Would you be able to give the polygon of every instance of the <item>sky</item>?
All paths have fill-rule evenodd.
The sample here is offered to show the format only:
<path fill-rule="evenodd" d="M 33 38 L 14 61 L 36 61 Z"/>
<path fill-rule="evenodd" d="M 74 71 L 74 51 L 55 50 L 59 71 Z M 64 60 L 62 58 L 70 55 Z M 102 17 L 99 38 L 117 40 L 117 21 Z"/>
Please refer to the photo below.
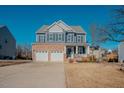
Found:
<path fill-rule="evenodd" d="M 87 41 L 91 42 L 90 25 L 93 24 L 98 24 L 103 25 L 109 22 L 111 18 L 111 15 L 113 10 L 118 8 L 120 6 L 88 6 L 84 5 L 80 6 L 56 6 L 46 6 L 40 5 L 42 6 L 0 6 L 0 25 L 6 25 L 9 29 L 11 33 L 12 33 L 16 40 L 17 44 L 31 44 L 35 42 L 35 33 L 41 26 L 46 24 L 50 25 L 51 24 L 55 21 L 61 20 L 65 22 L 66 24 L 71 25 L 80 25 L 87 33 Z M 117 47 L 117 43 L 112 42 L 109 42 L 102 44 L 102 47 L 109 49 L 111 49 Z"/>

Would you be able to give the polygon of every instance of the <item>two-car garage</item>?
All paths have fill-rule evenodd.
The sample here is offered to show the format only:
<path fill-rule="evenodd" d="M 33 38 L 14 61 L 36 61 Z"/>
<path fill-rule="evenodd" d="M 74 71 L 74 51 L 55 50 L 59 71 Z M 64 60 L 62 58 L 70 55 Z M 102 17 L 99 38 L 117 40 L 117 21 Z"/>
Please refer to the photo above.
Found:
<path fill-rule="evenodd" d="M 65 53 L 64 55 L 65 51 L 64 53 L 65 49 L 65 45 L 63 44 L 54 44 L 50 43 L 52 44 L 45 43 L 45 44 L 40 43 L 36 43 L 32 45 L 32 57 L 34 61 L 45 62 L 64 62 L 65 60 Z"/>
<path fill-rule="evenodd" d="M 64 53 L 61 51 L 51 51 L 53 52 L 42 51 L 38 52 L 40 51 L 36 52 L 35 55 L 36 61 L 47 62 L 47 61 L 56 62 L 63 62 L 64 60 L 63 61 L 64 57 Z"/>

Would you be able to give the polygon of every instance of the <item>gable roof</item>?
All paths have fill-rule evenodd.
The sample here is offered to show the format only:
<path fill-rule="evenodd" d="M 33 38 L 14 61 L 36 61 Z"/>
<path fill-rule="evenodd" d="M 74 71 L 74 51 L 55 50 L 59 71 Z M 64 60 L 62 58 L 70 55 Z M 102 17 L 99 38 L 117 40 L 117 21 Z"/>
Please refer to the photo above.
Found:
<path fill-rule="evenodd" d="M 16 40 L 13 35 L 9 30 L 7 26 L 5 25 L 0 25 L 0 32 L 3 37 L 5 37 L 5 34 L 9 34 L 13 39 L 15 42 Z"/>
<path fill-rule="evenodd" d="M 44 25 L 36 32 L 37 34 L 44 33 L 49 30 L 49 29 L 55 25 L 59 26 L 60 27 L 65 31 L 69 32 L 73 32 L 86 34 L 86 33 L 82 27 L 80 26 L 69 26 L 62 21 L 60 20 L 56 22 L 55 22 L 51 25 Z"/>
<path fill-rule="evenodd" d="M 46 32 L 48 27 L 50 27 L 48 25 L 44 25 L 35 33 L 42 33 Z"/>
<path fill-rule="evenodd" d="M 75 32 L 80 33 L 85 33 L 86 35 L 86 33 L 82 27 L 80 26 L 71 26 L 72 30 L 73 28 Z"/>

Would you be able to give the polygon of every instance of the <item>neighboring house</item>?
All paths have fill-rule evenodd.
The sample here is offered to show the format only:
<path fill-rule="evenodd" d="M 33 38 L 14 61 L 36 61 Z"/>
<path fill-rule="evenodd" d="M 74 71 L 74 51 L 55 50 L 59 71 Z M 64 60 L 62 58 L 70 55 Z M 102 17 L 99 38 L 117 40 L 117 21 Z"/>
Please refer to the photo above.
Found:
<path fill-rule="evenodd" d="M 120 45 L 118 47 L 118 58 L 119 62 L 124 62 L 124 42 L 120 43 Z"/>
<path fill-rule="evenodd" d="M 92 56 L 93 55 L 96 59 L 101 60 L 105 57 L 106 51 L 106 50 L 98 46 L 93 46 L 95 47 L 90 47 L 90 51 L 89 55 Z"/>
<path fill-rule="evenodd" d="M 72 58 L 77 55 L 80 56 L 87 56 L 88 50 L 87 52 L 86 36 L 86 32 L 80 27 L 82 26 L 70 26 L 64 23 L 64 22 L 60 20 L 50 25 L 45 25 L 40 28 L 36 33 L 36 44 L 35 42 L 32 46 L 32 56 L 33 60 L 38 61 L 45 61 L 58 62 L 62 62 L 71 57 Z"/>
<path fill-rule="evenodd" d="M 0 25 L 0 59 L 14 59 L 16 54 L 16 41 L 12 34 L 10 33 L 9 29 L 5 26 L 4 25 Z"/>

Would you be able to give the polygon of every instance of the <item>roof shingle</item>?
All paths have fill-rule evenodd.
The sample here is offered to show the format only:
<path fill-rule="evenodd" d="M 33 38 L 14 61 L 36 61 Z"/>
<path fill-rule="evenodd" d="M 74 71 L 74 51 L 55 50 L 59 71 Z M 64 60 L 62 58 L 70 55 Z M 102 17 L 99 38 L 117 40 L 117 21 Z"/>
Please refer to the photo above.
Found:
<path fill-rule="evenodd" d="M 86 34 L 86 33 L 82 27 L 80 26 L 68 26 L 72 28 L 71 29 L 69 32 L 71 31 L 77 33 L 81 33 Z M 47 31 L 48 31 L 49 25 L 44 25 L 36 32 L 37 34 L 44 33 Z M 60 23 L 62 21 L 57 22 Z M 66 31 L 66 30 L 65 29 L 65 31 Z M 67 30 L 67 32 L 68 32 L 68 31 Z"/>

